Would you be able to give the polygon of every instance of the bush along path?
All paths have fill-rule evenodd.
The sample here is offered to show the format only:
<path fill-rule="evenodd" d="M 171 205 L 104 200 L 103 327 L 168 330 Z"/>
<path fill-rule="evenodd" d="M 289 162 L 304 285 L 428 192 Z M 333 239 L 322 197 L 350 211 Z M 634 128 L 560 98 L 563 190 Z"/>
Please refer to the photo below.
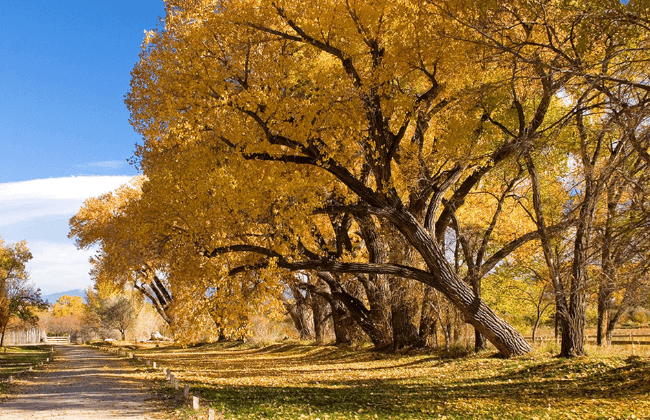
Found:
<path fill-rule="evenodd" d="M 72 420 L 81 419 L 154 419 L 160 407 L 150 392 L 150 382 L 137 373 L 133 366 L 117 355 L 105 354 L 92 349 L 69 345 L 55 346 L 54 360 L 12 380 L 12 384 L 6 386 L 7 396 L 0 403 L 0 416 L 3 420 L 42 419 Z"/>

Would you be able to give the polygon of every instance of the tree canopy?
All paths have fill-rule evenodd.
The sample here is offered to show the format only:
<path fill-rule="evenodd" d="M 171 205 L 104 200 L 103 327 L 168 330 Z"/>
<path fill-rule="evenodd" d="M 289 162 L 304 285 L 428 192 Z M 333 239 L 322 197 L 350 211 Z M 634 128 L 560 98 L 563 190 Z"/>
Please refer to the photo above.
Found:
<path fill-rule="evenodd" d="M 443 1 L 238 1 L 167 1 L 164 25 L 146 35 L 127 99 L 133 125 L 144 138 L 135 158 L 144 175 L 137 188 L 90 201 L 72 221 L 72 232 L 80 245 L 102 243 L 96 278 L 115 272 L 146 277 L 150 295 L 167 288 L 182 317 L 198 306 L 234 320 L 254 307 L 272 307 L 293 284 L 304 292 L 319 295 L 349 315 L 378 347 L 414 344 L 426 334 L 427 305 L 439 293 L 459 311 L 463 319 L 507 357 L 532 350 L 521 334 L 496 314 L 481 297 L 481 279 L 503 261 L 540 242 L 563 327 L 563 355 L 582 353 L 581 323 L 583 319 L 592 241 L 605 194 L 616 172 L 631 184 L 645 184 L 648 163 L 647 108 L 648 9 L 644 2 L 605 1 L 587 5 L 562 1 L 469 2 Z M 553 252 L 559 237 L 571 236 L 573 248 L 562 262 Z M 102 217 L 89 216 L 100 206 Z"/>

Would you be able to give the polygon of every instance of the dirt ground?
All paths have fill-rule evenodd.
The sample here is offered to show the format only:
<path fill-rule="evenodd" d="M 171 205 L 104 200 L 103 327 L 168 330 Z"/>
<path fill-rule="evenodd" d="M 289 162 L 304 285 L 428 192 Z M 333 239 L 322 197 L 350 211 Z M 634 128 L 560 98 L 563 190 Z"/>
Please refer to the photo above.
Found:
<path fill-rule="evenodd" d="M 134 367 L 116 355 L 105 354 L 98 351 L 71 345 L 55 346 L 55 357 L 53 362 L 17 379 L 8 391 L 8 397 L 0 402 L 0 420 L 46 419 L 67 420 L 101 419 L 154 419 L 159 409 L 156 398 L 149 391 L 148 384 L 134 375 Z"/>

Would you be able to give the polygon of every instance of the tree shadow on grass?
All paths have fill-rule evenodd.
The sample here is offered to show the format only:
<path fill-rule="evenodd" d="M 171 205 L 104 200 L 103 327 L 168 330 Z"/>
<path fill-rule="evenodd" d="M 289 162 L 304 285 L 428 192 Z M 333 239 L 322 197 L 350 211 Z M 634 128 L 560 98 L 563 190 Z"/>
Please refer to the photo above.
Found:
<path fill-rule="evenodd" d="M 650 392 L 650 361 L 642 359 L 628 359 L 624 366 L 612 367 L 600 361 L 575 362 L 554 359 L 513 369 L 495 376 L 487 374 L 482 379 L 464 380 L 458 377 L 451 380 L 439 380 L 435 377 L 427 377 L 357 380 L 324 381 L 299 387 L 293 387 L 279 378 L 277 386 L 211 386 L 197 383 L 194 388 L 204 397 L 232 413 L 246 414 L 256 413 L 263 417 L 276 415 L 278 410 L 293 410 L 297 413 L 312 411 L 323 413 L 336 418 L 350 413 L 369 412 L 377 414 L 382 418 L 422 418 L 423 413 L 442 413 L 453 416 L 473 416 L 466 404 L 456 408 L 455 401 L 473 401 L 477 407 L 493 405 L 494 412 L 485 414 L 499 419 L 505 414 L 499 411 L 499 404 L 510 407 L 519 407 L 523 410 L 518 418 L 546 414 L 549 401 L 553 401 L 559 405 L 570 406 L 586 399 L 593 401 L 642 401 Z M 249 372 L 249 377 L 268 376 L 269 372 Z"/>

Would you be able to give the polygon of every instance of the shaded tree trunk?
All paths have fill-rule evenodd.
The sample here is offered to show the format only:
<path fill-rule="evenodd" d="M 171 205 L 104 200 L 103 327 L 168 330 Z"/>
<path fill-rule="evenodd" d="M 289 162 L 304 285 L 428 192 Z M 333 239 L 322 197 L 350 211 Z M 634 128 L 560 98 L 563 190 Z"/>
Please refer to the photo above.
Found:
<path fill-rule="evenodd" d="M 2 329 L 2 333 L 0 337 L 0 347 L 4 346 L 4 341 L 7 325 L 9 323 L 4 323 Z"/>
<path fill-rule="evenodd" d="M 326 300 L 318 295 L 312 295 L 309 300 L 313 316 L 313 324 L 314 336 L 316 344 L 322 344 L 324 340 L 326 322 L 332 314 L 331 310 L 328 310 L 330 306 Z"/>
<path fill-rule="evenodd" d="M 310 315 L 307 311 L 305 307 L 297 304 L 285 304 L 285 308 L 286 308 L 293 322 L 295 327 L 299 334 L 300 340 L 308 340 L 313 338 L 313 332 L 310 324 L 313 324 L 313 322 Z"/>
<path fill-rule="evenodd" d="M 344 304 L 334 299 L 330 304 L 332 312 L 332 316 L 336 341 L 336 345 L 350 345 L 362 341 L 364 337 L 364 331 L 346 308 Z M 347 282 L 344 289 L 347 293 L 360 301 L 364 299 L 364 292 L 361 284 L 354 282 Z"/>
<path fill-rule="evenodd" d="M 383 349 L 390 348 L 393 344 L 393 335 L 391 305 L 391 291 L 389 277 L 383 274 L 370 274 L 366 276 L 357 276 L 364 288 L 369 307 L 369 312 L 367 318 L 372 327 L 363 329 L 378 349 Z M 362 236 L 367 247 L 369 256 L 369 261 L 375 263 L 384 263 L 388 262 L 388 257 L 385 244 L 381 242 L 378 236 L 377 227 L 371 216 L 363 216 L 357 218 Z"/>
<path fill-rule="evenodd" d="M 438 326 L 438 322 L 437 309 L 434 302 L 436 290 L 427 286 L 424 291 L 419 332 L 420 339 L 422 340 L 423 346 L 430 348 L 438 348 L 438 336 L 437 332 Z"/>
<path fill-rule="evenodd" d="M 407 347 L 421 347 L 422 343 L 417 322 L 420 318 L 421 312 L 421 293 L 422 285 L 408 279 L 404 279 L 393 277 L 391 280 L 391 295 L 392 301 L 391 306 L 393 337 L 393 349 L 398 350 Z"/>
<path fill-rule="evenodd" d="M 286 300 L 283 303 L 294 324 L 295 327 L 299 334 L 300 340 L 308 340 L 314 338 L 314 322 L 312 309 L 308 301 L 307 296 L 303 296 L 302 291 L 298 288 L 296 284 L 290 284 L 289 287 L 294 298 L 293 302 Z"/>
<path fill-rule="evenodd" d="M 474 328 L 475 344 L 475 351 L 478 352 L 487 348 L 487 341 L 478 329 Z M 477 299 L 480 299 L 481 295 L 481 280 L 478 276 L 473 278 L 472 287 L 474 294 Z"/>

